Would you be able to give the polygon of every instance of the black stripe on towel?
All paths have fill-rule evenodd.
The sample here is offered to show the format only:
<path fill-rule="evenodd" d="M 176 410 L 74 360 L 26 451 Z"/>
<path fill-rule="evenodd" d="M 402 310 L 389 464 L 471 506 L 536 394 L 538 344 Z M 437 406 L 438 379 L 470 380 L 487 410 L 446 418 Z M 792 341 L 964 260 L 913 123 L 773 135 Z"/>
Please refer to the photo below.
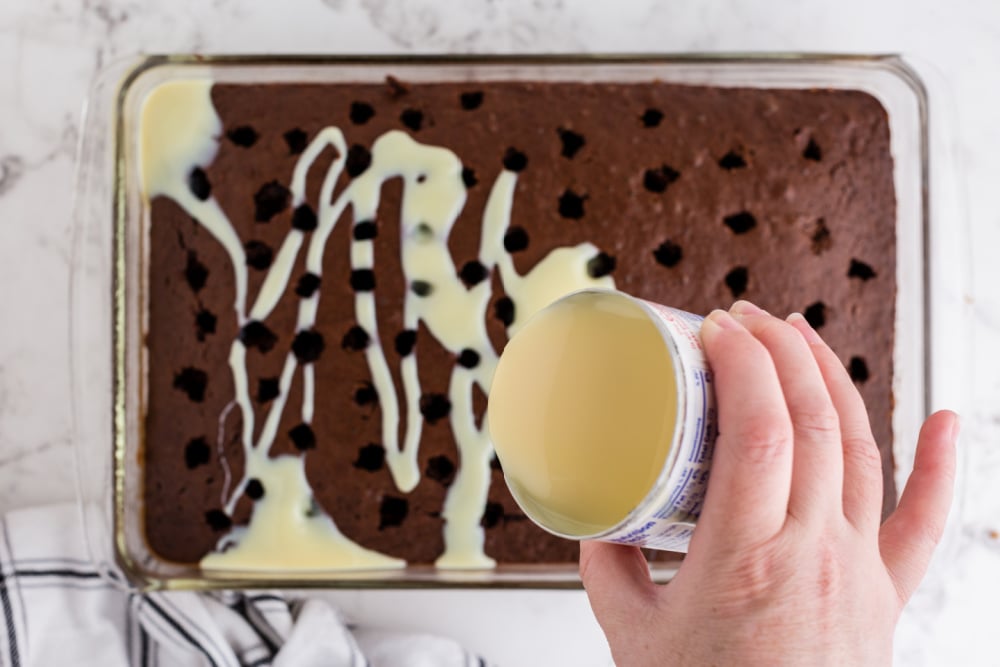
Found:
<path fill-rule="evenodd" d="M 145 602 L 156 612 L 174 629 L 193 646 L 203 653 L 213 667 L 220 667 L 209 650 L 199 642 L 180 624 L 155 602 L 151 598 L 147 597 Z"/>
<path fill-rule="evenodd" d="M 7 626 L 8 642 L 8 649 L 11 663 L 11 667 L 20 667 L 20 660 L 13 618 L 13 613 L 5 577 L 0 566 L 0 604 L 3 608 L 4 620 Z"/>
<path fill-rule="evenodd" d="M 96 579 L 101 577 L 97 572 L 90 572 L 67 569 L 29 570 L 22 569 L 14 571 L 14 576 L 19 577 L 45 577 L 49 576 L 82 579 Z"/>

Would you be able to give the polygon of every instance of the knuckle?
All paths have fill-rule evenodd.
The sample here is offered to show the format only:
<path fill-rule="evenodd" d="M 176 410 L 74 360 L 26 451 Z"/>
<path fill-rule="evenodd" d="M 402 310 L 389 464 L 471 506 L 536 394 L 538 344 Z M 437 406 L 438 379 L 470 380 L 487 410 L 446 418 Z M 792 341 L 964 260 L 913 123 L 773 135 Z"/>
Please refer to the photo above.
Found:
<path fill-rule="evenodd" d="M 736 441 L 732 445 L 737 457 L 742 462 L 756 465 L 761 464 L 768 464 L 780 457 L 791 447 L 792 439 L 791 429 L 784 419 L 760 417 L 751 421 L 744 426 L 739 433 L 734 435 Z"/>
<path fill-rule="evenodd" d="M 799 435 L 815 439 L 823 439 L 840 438 L 840 426 L 838 414 L 830 406 L 820 406 L 816 407 L 809 407 L 795 412 L 792 417 L 795 428 Z"/>
<path fill-rule="evenodd" d="M 882 459 L 880 451 L 872 438 L 865 436 L 848 436 L 843 439 L 845 463 L 860 471 L 870 474 L 876 473 L 881 476 Z"/>
<path fill-rule="evenodd" d="M 738 585 L 728 587 L 723 596 L 729 607 L 728 612 L 743 613 L 771 603 L 776 596 L 780 597 L 782 589 L 796 579 L 795 566 L 780 538 L 771 540 L 729 555 L 730 560 L 724 571 L 723 580 L 731 582 L 738 582 Z"/>

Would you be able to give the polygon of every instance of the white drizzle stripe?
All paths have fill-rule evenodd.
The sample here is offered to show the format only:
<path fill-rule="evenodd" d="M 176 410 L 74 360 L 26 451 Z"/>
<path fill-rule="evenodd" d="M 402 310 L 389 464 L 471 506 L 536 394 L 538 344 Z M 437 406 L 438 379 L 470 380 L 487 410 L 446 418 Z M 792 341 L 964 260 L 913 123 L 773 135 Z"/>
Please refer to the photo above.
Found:
<path fill-rule="evenodd" d="M 419 477 L 419 469 L 417 459 L 419 444 L 422 433 L 423 419 L 419 406 L 422 393 L 420 386 L 415 351 L 400 361 L 400 370 L 406 403 L 407 418 L 402 452 L 394 452 L 401 461 L 391 463 L 402 469 L 413 469 Z M 394 427 L 398 433 L 398 409 L 397 412 L 397 421 Z M 411 329 L 416 330 L 415 323 Z M 408 322 L 406 328 L 411 328 Z"/>
<path fill-rule="evenodd" d="M 262 321 L 269 316 L 287 289 L 297 256 L 303 241 L 303 233 L 293 228 L 287 235 L 262 284 L 250 313 L 250 320 Z"/>
<path fill-rule="evenodd" d="M 318 276 L 322 275 L 322 261 L 328 239 L 337 221 L 341 217 L 349 202 L 347 195 L 353 185 L 343 192 L 331 206 L 323 199 L 318 216 L 318 226 L 311 235 L 306 257 L 306 270 Z M 323 192 L 325 198 L 327 181 L 332 181 L 335 185 L 335 179 L 327 178 L 324 183 Z"/>
<path fill-rule="evenodd" d="M 480 523 L 486 503 L 490 479 L 490 459 L 493 449 L 487 434 L 475 427 L 472 400 L 475 373 L 463 368 L 456 368 L 452 374 L 449 390 L 449 397 L 452 403 L 452 428 L 459 452 L 459 470 L 450 487 L 443 507 L 445 551 L 435 562 L 436 567 L 446 569 L 488 568 L 495 566 L 495 561 L 484 554 L 484 531 Z"/>
<path fill-rule="evenodd" d="M 337 180 L 345 162 L 347 153 L 345 140 L 340 129 L 335 127 L 328 127 L 320 132 L 302 153 L 294 168 L 290 188 L 292 195 L 292 206 L 296 207 L 305 201 L 306 177 L 313 164 L 326 147 L 332 147 L 336 149 L 337 154 L 325 179 L 322 188 L 320 201 L 324 203 L 330 201 Z"/>
<path fill-rule="evenodd" d="M 303 377 L 303 392 L 302 421 L 307 424 L 311 424 L 313 419 L 314 413 L 315 379 L 314 368 L 314 364 L 308 364 L 302 367 Z"/>
<path fill-rule="evenodd" d="M 276 437 L 281 418 L 286 404 L 291 385 L 297 365 L 295 357 L 291 352 L 286 357 L 279 380 L 279 395 L 273 400 L 258 438 L 255 450 L 258 456 L 254 457 L 256 461 L 265 459 Z M 248 464 L 246 476 L 252 477 L 254 472 Z"/>
<path fill-rule="evenodd" d="M 151 92 L 143 103 L 139 155 L 143 192 L 148 201 L 161 194 L 174 201 L 218 240 L 228 254 L 234 272 L 235 284 L 234 308 L 240 325 L 244 323 L 247 286 L 247 272 L 244 248 L 232 225 L 213 197 L 204 202 L 194 197 L 189 188 L 188 179 L 193 169 L 211 164 L 218 150 L 218 138 L 222 130 L 222 123 L 211 102 L 211 81 L 171 81 L 159 86 Z"/>
<path fill-rule="evenodd" d="M 253 434 L 255 426 L 255 414 L 251 405 L 246 366 L 246 348 L 240 340 L 234 340 L 231 346 L 229 362 L 233 378 L 235 400 L 240 409 L 242 420 L 241 440 L 243 445 L 245 458 L 249 459 L 253 450 Z"/>
<path fill-rule="evenodd" d="M 516 173 L 505 170 L 499 174 L 492 187 L 484 209 L 479 254 L 479 261 L 489 269 L 500 264 L 501 279 L 515 275 L 509 254 L 504 250 L 503 239 L 511 219 L 513 200 L 517 179 Z"/>

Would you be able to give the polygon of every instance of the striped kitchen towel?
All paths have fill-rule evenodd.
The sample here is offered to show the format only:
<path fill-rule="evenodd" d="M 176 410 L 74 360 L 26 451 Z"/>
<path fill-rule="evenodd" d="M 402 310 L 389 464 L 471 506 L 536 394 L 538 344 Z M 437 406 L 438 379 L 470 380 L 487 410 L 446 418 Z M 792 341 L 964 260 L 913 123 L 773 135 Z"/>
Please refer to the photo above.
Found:
<path fill-rule="evenodd" d="M 0 638 L 0 664 L 12 667 L 78 665 L 161 667 L 175 666 L 250 667 L 372 666 L 478 667 L 486 663 L 449 638 L 349 627 L 331 605 L 321 599 L 288 595 L 278 592 L 225 592 L 206 594 L 187 592 L 131 593 L 97 572 L 87 556 L 79 508 L 72 504 L 13 511 L 0 521 L 0 609 L 5 627 Z"/>

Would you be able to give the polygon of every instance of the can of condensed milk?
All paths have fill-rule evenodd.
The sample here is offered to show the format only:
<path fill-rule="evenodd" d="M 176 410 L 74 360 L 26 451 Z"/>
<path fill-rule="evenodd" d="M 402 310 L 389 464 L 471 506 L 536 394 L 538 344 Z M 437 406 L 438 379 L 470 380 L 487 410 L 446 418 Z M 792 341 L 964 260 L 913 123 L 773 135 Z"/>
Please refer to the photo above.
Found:
<path fill-rule="evenodd" d="M 569 539 L 603 541 L 685 553 L 704 499 L 717 426 L 712 374 L 704 356 L 700 338 L 701 317 L 611 290 L 589 289 L 567 295 L 532 316 L 510 340 L 500 357 L 489 394 L 488 427 L 508 486 L 516 502 L 533 522 L 552 534 Z"/>

